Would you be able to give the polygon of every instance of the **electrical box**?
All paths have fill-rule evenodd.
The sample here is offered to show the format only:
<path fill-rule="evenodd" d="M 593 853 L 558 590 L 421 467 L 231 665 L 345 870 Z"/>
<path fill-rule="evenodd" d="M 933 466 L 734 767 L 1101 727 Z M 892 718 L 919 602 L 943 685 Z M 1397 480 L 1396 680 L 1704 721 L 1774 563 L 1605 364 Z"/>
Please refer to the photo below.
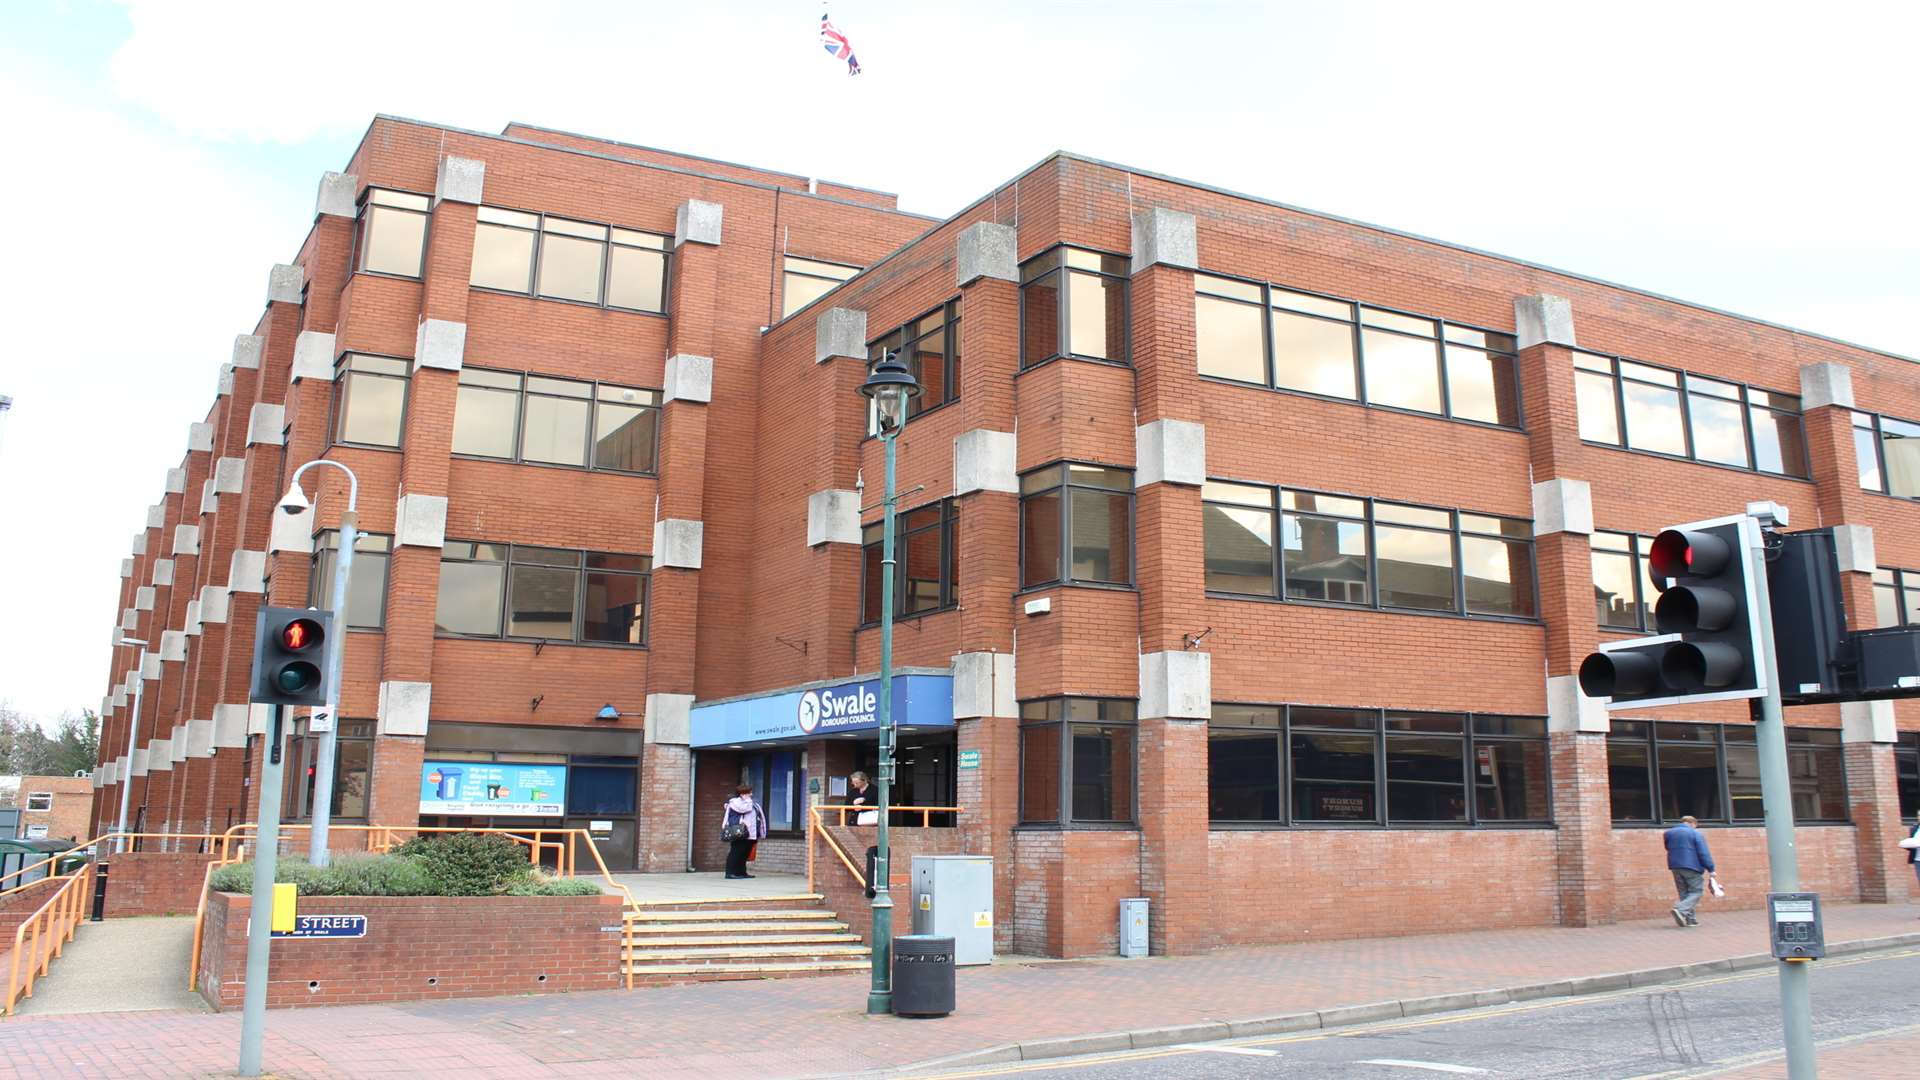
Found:
<path fill-rule="evenodd" d="M 993 867 L 991 856 L 965 855 L 914 855 L 911 864 L 912 927 L 914 933 L 953 939 L 953 963 L 957 966 L 986 964 L 992 961 L 994 940 Z"/>
<path fill-rule="evenodd" d="M 1768 898 L 1769 927 L 1772 956 L 1782 960 L 1811 960 L 1825 957 L 1824 934 L 1817 893 L 1769 893 Z"/>
<path fill-rule="evenodd" d="M 1119 952 L 1122 957 L 1144 957 L 1149 955 L 1149 901 L 1144 898 L 1129 898 L 1120 900 Z"/>

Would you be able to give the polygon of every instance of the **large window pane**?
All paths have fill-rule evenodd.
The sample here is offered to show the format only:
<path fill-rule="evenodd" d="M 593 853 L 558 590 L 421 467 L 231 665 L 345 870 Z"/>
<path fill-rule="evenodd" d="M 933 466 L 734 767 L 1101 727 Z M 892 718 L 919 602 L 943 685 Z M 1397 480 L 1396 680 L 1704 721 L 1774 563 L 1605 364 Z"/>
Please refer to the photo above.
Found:
<path fill-rule="evenodd" d="M 1210 819 L 1232 821 L 1279 821 L 1281 816 L 1280 745 L 1278 733 L 1271 731 L 1237 731 L 1228 729 L 1210 731 L 1208 746 L 1208 794 Z"/>
<path fill-rule="evenodd" d="M 1686 443 L 1678 390 L 1623 379 L 1627 442 L 1634 448 L 1681 456 L 1686 455 Z"/>
<path fill-rule="evenodd" d="M 1643 609 L 1635 594 L 1635 558 L 1631 551 L 1607 551 L 1596 546 L 1592 553 L 1593 580 L 1598 623 L 1602 626 L 1639 630 L 1643 625 Z M 1626 542 L 1631 545 L 1632 537 L 1625 537 Z"/>
<path fill-rule="evenodd" d="M 1196 350 L 1198 371 L 1205 375 L 1263 384 L 1267 382 L 1260 308 L 1205 295 L 1196 295 Z"/>
<path fill-rule="evenodd" d="M 338 442 L 380 446 L 397 446 L 401 443 L 403 410 L 408 382 L 403 378 L 349 369 L 342 373 L 339 400 L 339 422 L 336 437 Z"/>
<path fill-rule="evenodd" d="M 527 293 L 531 288 L 531 272 L 536 234 L 531 230 L 481 222 L 476 228 L 470 284 L 477 287 Z"/>
<path fill-rule="evenodd" d="M 1514 358 L 1510 355 L 1454 346 L 1446 346 L 1446 359 L 1450 409 L 1453 416 L 1494 424 L 1518 427 L 1521 423 Z"/>
<path fill-rule="evenodd" d="M 390 536 L 359 534 L 347 589 L 347 626 L 360 629 L 379 629 L 383 626 L 385 590 L 388 579 Z M 339 533 L 331 530 L 323 534 L 315 554 L 313 571 L 310 577 L 310 605 L 331 611 L 335 570 L 338 564 Z"/>
<path fill-rule="evenodd" d="M 609 306 L 652 312 L 664 312 L 667 257 L 665 252 L 614 244 L 611 249 L 607 302 Z"/>
<path fill-rule="evenodd" d="M 335 771 L 331 812 L 334 819 L 344 820 L 366 818 L 372 766 L 372 742 L 364 739 L 339 739 L 336 744 Z"/>
<path fill-rule="evenodd" d="M 643 644 L 646 599 L 648 578 L 638 574 L 597 572 L 590 569 L 586 575 L 582 635 L 583 641 Z"/>
<path fill-rule="evenodd" d="M 1751 421 L 1756 468 L 1763 471 L 1805 478 L 1807 472 L 1803 425 L 1800 415 L 1752 407 L 1749 412 Z"/>
<path fill-rule="evenodd" d="M 1060 789 L 1062 765 L 1062 729 L 1059 723 L 1021 727 L 1021 819 L 1025 822 L 1051 823 L 1059 821 L 1061 814 Z"/>
<path fill-rule="evenodd" d="M 1209 503 L 1203 505 L 1206 582 L 1207 590 L 1271 596 L 1276 592 L 1273 579 L 1273 512 L 1266 510 Z"/>
<path fill-rule="evenodd" d="M 1350 399 L 1357 398 L 1356 370 L 1352 324 L 1279 311 L 1271 314 L 1275 382 L 1279 387 Z"/>
<path fill-rule="evenodd" d="M 1075 821 L 1133 821 L 1135 743 L 1132 725 L 1070 724 L 1073 784 L 1072 817 Z"/>
<path fill-rule="evenodd" d="M 1842 748 L 1837 745 L 1812 747 L 1788 746 L 1788 769 L 1791 783 L 1793 814 L 1796 821 L 1844 821 L 1849 818 Z"/>
<path fill-rule="evenodd" d="M 1454 578 L 1451 534 L 1376 524 L 1375 537 L 1382 606 L 1435 610 L 1454 610 Z"/>
<path fill-rule="evenodd" d="M 602 263 L 607 246 L 604 242 L 568 236 L 558 236 L 549 232 L 542 237 L 538 292 L 542 297 L 599 303 L 601 298 Z"/>
<path fill-rule="evenodd" d="M 1463 535 L 1461 541 L 1462 570 L 1467 610 L 1471 613 L 1523 617 L 1535 616 L 1532 544 L 1468 535 Z"/>
<path fill-rule="evenodd" d="M 1131 544 L 1130 497 L 1124 494 L 1071 488 L 1071 569 L 1074 580 L 1125 583 L 1131 581 Z"/>
<path fill-rule="evenodd" d="M 579 574 L 576 570 L 538 566 L 517 565 L 512 568 L 507 632 L 509 636 L 571 640 L 573 636 L 573 618 Z"/>
<path fill-rule="evenodd" d="M 1069 285 L 1069 333 L 1070 351 L 1076 355 L 1113 360 L 1126 360 L 1125 339 L 1125 284 L 1123 280 L 1083 273 L 1067 274 Z"/>
<path fill-rule="evenodd" d="M 1060 525 L 1061 513 L 1061 492 L 1057 489 L 1046 493 L 1023 498 L 1021 504 L 1022 548 L 1022 586 L 1027 587 L 1060 580 L 1061 546 Z"/>
<path fill-rule="evenodd" d="M 1058 354 L 1060 350 L 1060 272 L 1048 274 L 1021 287 L 1022 367 L 1029 367 Z"/>
<path fill-rule="evenodd" d="M 1885 417 L 1880 417 L 1882 458 L 1886 475 L 1888 493 L 1905 497 L 1920 497 L 1920 425 Z"/>
<path fill-rule="evenodd" d="M 653 471 L 658 410 L 650 407 L 639 407 L 602 400 L 595 407 L 594 468 L 639 472 Z M 609 392 L 604 388 L 601 393 L 603 397 Z"/>
<path fill-rule="evenodd" d="M 585 464 L 589 403 L 584 400 L 528 394 L 526 400 L 521 459 L 527 461 L 581 466 Z"/>
<path fill-rule="evenodd" d="M 1689 404 L 1693 435 L 1694 454 L 1699 460 L 1745 467 L 1749 465 L 1743 421 L 1744 411 L 1738 401 L 1690 392 Z"/>
<path fill-rule="evenodd" d="M 1364 604 L 1369 602 L 1366 531 L 1363 522 L 1287 514 L 1283 523 L 1285 542 L 1283 553 L 1287 597 L 1343 603 Z"/>
<path fill-rule="evenodd" d="M 1728 729 L 1728 743 L 1724 749 L 1728 788 L 1734 820 L 1763 820 L 1764 814 L 1757 748 L 1752 742 L 1753 732 L 1743 731 L 1746 741 L 1735 743 L 1735 729 Z M 1802 817 L 1797 806 L 1795 812 L 1796 821 Z"/>
<path fill-rule="evenodd" d="M 1580 436 L 1583 440 L 1617 445 L 1621 442 L 1617 404 L 1615 400 L 1615 381 L 1611 375 L 1580 370 L 1576 372 L 1576 401 Z"/>
<path fill-rule="evenodd" d="M 469 385 L 464 377 L 458 389 L 452 447 L 453 453 L 511 459 L 514 455 L 517 431 L 519 398 L 518 391 L 479 385 Z"/>
<path fill-rule="evenodd" d="M 1911 821 L 1920 811 L 1920 734 L 1903 732 L 1894 752 L 1896 771 L 1896 783 L 1901 815 Z"/>
<path fill-rule="evenodd" d="M 420 276 L 428 218 L 425 214 L 383 206 L 369 205 L 367 209 L 362 268 L 368 271 L 412 277 Z"/>
<path fill-rule="evenodd" d="M 1651 784 L 1649 747 L 1645 743 L 1614 741 L 1610 740 L 1607 745 L 1612 819 L 1616 821 L 1655 821 Z"/>
<path fill-rule="evenodd" d="M 805 306 L 839 285 L 839 281 L 789 272 L 783 276 L 783 318 Z"/>
<path fill-rule="evenodd" d="M 1879 463 L 1877 438 L 1871 417 L 1856 413 L 1853 417 L 1853 432 L 1859 483 L 1862 488 L 1871 491 L 1883 491 L 1885 486 Z"/>
<path fill-rule="evenodd" d="M 1386 741 L 1386 764 L 1388 784 L 1388 816 L 1390 821 L 1466 821 L 1468 816 L 1464 783 L 1465 742 L 1462 738 L 1389 736 Z"/>
<path fill-rule="evenodd" d="M 470 563 L 442 561 L 439 579 L 435 630 L 442 633 L 499 636 L 501 628 L 501 607 L 505 578 L 505 565 L 497 563 Z"/>
<path fill-rule="evenodd" d="M 1720 799 L 1720 771 L 1716 748 L 1711 745 L 1661 743 L 1658 748 L 1658 779 L 1662 820 L 1674 821 L 1689 814 L 1703 820 L 1725 820 Z"/>
<path fill-rule="evenodd" d="M 1550 817 L 1548 745 L 1543 741 L 1476 740 L 1473 766 L 1477 817 L 1483 821 L 1545 821 Z"/>
<path fill-rule="evenodd" d="M 1441 399 L 1438 348 L 1433 340 L 1368 329 L 1362 332 L 1364 363 L 1368 400 L 1375 404 L 1433 413 L 1441 413 Z"/>
<path fill-rule="evenodd" d="M 936 609 L 942 604 L 941 509 L 937 504 L 906 515 L 902 520 L 901 550 L 896 552 L 897 568 L 902 593 L 901 612 L 907 614 Z"/>
<path fill-rule="evenodd" d="M 1296 821 L 1353 822 L 1373 823 L 1376 819 L 1375 740 L 1373 736 L 1313 733 L 1296 731 L 1291 736 L 1293 816 Z"/>

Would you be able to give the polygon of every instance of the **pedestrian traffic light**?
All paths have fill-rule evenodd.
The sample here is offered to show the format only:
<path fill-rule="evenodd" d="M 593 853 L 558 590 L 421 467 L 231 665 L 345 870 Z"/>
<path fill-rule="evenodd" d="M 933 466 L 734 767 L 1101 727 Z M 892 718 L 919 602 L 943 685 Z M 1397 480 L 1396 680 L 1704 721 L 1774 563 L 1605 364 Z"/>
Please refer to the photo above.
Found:
<path fill-rule="evenodd" d="M 1658 636 L 1606 645 L 1583 661 L 1579 674 L 1581 689 L 1591 697 L 1609 697 L 1617 708 L 1762 696 L 1766 691 L 1766 666 L 1762 658 L 1760 617 L 1772 617 L 1756 611 L 1755 565 L 1751 550 L 1758 543 L 1758 525 L 1743 514 L 1664 529 L 1655 539 L 1648 554 L 1648 573 L 1662 592 L 1653 610 Z"/>
<path fill-rule="evenodd" d="M 267 607 L 259 612 L 254 643 L 251 702 L 282 705 L 324 705 L 330 696 L 326 681 L 326 656 L 333 623 L 333 613 L 311 609 Z"/>

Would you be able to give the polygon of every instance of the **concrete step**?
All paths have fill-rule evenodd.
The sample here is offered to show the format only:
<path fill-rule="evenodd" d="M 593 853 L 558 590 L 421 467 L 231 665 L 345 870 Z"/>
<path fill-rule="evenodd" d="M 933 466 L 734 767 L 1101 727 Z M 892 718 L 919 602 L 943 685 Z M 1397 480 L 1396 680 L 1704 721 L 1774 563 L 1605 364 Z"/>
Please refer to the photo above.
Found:
<path fill-rule="evenodd" d="M 802 945 L 745 946 L 737 945 L 701 946 L 659 949 L 636 949 L 625 958 L 633 965 L 654 963 L 733 962 L 757 962 L 788 959 L 820 960 L 869 957 L 869 950 L 862 944 Z"/>
<path fill-rule="evenodd" d="M 848 924 L 830 919 L 794 921 L 673 921 L 657 923 L 635 922 L 629 927 L 636 937 L 663 935 L 710 934 L 742 935 L 760 933 L 844 933 L 848 931 Z"/>
<path fill-rule="evenodd" d="M 786 933 L 742 934 L 729 928 L 705 934 L 660 934 L 636 935 L 635 947 L 648 949 L 687 946 L 713 946 L 730 945 L 753 946 L 765 945 L 846 944 L 860 944 L 860 939 L 854 934 L 837 932 L 821 933 Z"/>
<path fill-rule="evenodd" d="M 833 974 L 869 970 L 871 965 L 867 959 L 781 963 L 628 964 L 626 970 L 636 977 L 665 980 L 674 977 L 693 977 L 700 979 L 789 977 L 794 975 Z"/>
<path fill-rule="evenodd" d="M 640 901 L 635 905 L 642 910 L 700 910 L 758 906 L 780 908 L 795 906 L 813 906 L 824 900 L 824 895 L 815 893 L 794 893 L 762 896 L 723 896 L 678 898 L 653 901 Z"/>
<path fill-rule="evenodd" d="M 626 921 L 634 923 L 751 922 L 779 920 L 783 922 L 832 921 L 836 913 L 820 908 L 805 908 L 784 910 L 723 910 L 701 911 L 661 910 L 630 910 L 623 915 Z"/>

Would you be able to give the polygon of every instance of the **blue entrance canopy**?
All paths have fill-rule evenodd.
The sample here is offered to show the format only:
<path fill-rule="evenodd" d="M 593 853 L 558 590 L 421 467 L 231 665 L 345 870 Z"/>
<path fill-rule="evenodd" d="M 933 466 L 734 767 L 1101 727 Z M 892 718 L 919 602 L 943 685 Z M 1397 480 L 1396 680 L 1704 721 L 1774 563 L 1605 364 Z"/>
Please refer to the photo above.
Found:
<path fill-rule="evenodd" d="M 697 748 L 783 741 L 798 742 L 878 728 L 879 682 L 878 678 L 810 687 L 755 697 L 693 705 L 690 718 L 690 746 Z M 903 674 L 893 678 L 893 722 L 901 728 L 953 728 L 951 675 Z"/>

